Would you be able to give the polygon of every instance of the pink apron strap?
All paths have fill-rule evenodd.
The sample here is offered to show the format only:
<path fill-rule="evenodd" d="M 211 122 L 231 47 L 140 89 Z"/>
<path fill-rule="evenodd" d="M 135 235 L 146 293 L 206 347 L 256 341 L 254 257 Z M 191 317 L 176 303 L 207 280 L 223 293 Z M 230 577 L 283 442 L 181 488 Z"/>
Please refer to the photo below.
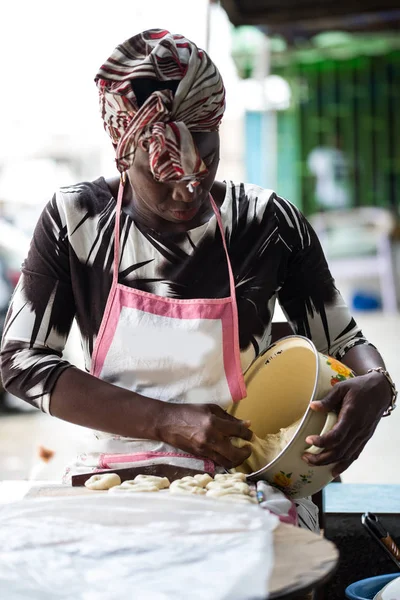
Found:
<path fill-rule="evenodd" d="M 120 255 L 120 222 L 122 206 L 122 202 L 124 190 L 124 185 L 121 179 L 119 186 L 117 199 L 116 214 L 115 222 L 114 239 L 114 253 L 113 270 L 113 274 L 112 289 L 116 286 L 118 282 L 118 278 Z"/>
<path fill-rule="evenodd" d="M 234 351 L 236 368 L 238 375 L 241 397 L 234 400 L 235 402 L 246 397 L 246 388 L 243 377 L 240 358 L 239 331 L 239 324 L 238 313 L 235 289 L 235 282 L 225 238 L 220 212 L 211 195 L 209 193 L 210 202 L 213 210 L 216 217 L 218 226 L 220 230 L 228 268 L 230 288 L 230 297 L 232 304 L 232 320 L 233 336 L 235 341 L 234 346 Z M 118 277 L 120 257 L 120 224 L 123 194 L 124 190 L 124 185 L 121 180 L 119 187 L 117 200 L 115 224 L 114 254 L 113 277 L 110 298 L 112 297 L 111 292 L 114 292 L 118 283 Z"/>
<path fill-rule="evenodd" d="M 222 221 L 219 209 L 216 205 L 214 200 L 210 194 L 209 196 L 212 208 L 216 217 L 219 228 L 221 233 L 223 245 L 227 261 L 230 285 L 230 296 L 233 302 L 236 320 L 236 322 L 238 317 L 237 313 L 236 298 L 234 277 L 228 252 L 223 227 Z"/>

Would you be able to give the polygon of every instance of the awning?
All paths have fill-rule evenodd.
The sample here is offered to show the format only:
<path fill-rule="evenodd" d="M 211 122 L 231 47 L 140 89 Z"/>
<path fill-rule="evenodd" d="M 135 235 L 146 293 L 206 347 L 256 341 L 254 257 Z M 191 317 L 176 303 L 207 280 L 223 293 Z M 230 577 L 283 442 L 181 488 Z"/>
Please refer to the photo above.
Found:
<path fill-rule="evenodd" d="M 253 25 L 264 26 L 268 32 L 277 32 L 292 29 L 316 32 L 336 28 L 359 31 L 367 31 L 385 29 L 395 29 L 400 27 L 400 6 L 398 0 L 354 0 L 228 0 L 221 0 L 221 5 L 226 11 L 231 21 L 235 26 L 244 25 Z"/>

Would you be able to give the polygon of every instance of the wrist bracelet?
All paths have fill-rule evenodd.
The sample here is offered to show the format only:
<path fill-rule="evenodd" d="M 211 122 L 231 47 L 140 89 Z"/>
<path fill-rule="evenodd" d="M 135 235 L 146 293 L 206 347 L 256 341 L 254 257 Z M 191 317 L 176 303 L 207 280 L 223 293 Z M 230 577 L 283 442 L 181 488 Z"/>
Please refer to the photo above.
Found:
<path fill-rule="evenodd" d="M 376 372 L 381 373 L 385 377 L 389 384 L 391 388 L 392 396 L 390 404 L 388 408 L 384 412 L 382 417 L 389 416 L 396 407 L 396 401 L 398 393 L 394 383 L 389 373 L 382 367 L 376 367 L 368 370 L 367 373 Z"/>

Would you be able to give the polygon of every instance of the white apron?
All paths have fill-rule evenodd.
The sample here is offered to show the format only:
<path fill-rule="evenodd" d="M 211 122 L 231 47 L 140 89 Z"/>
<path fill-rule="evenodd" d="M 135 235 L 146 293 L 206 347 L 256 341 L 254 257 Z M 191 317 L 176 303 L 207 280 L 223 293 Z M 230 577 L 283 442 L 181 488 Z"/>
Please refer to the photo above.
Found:
<path fill-rule="evenodd" d="M 227 260 L 230 285 L 230 297 L 214 299 L 178 299 L 163 297 L 118 284 L 118 270 L 120 258 L 120 220 L 124 187 L 120 184 L 116 209 L 113 281 L 92 356 L 91 374 L 116 385 L 164 402 L 187 403 L 213 403 L 225 408 L 247 396 L 241 365 L 238 326 L 238 318 L 233 274 L 226 245 L 220 213 L 210 194 L 210 200 L 221 234 Z M 124 437 L 102 432 L 94 432 L 94 438 L 88 453 L 80 455 L 76 463 L 67 469 L 65 479 L 74 474 L 106 469 L 166 463 L 213 473 L 215 467 L 211 460 L 191 455 L 162 442 Z"/>

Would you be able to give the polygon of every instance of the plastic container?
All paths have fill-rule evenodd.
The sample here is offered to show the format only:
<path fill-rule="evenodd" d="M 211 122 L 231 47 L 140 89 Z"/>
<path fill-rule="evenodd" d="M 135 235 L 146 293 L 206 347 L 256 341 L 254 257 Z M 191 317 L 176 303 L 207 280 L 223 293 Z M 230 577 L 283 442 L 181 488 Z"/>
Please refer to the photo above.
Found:
<path fill-rule="evenodd" d="M 396 578 L 400 577 L 400 574 L 387 574 L 373 577 L 357 581 L 348 586 L 345 591 L 345 597 L 350 600 L 373 600 L 378 593 L 391 581 Z"/>

